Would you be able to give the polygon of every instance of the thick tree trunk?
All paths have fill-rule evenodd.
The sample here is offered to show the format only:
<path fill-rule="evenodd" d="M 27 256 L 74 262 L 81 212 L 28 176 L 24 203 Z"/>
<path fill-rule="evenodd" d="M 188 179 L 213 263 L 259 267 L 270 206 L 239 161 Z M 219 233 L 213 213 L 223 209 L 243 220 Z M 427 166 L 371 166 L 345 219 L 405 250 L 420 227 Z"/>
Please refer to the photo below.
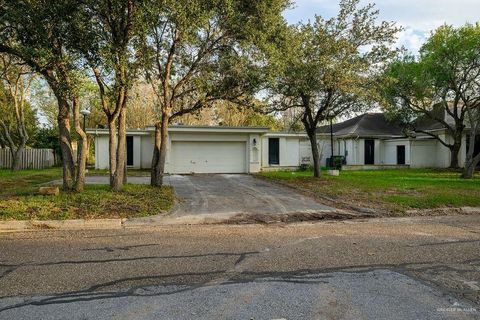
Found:
<path fill-rule="evenodd" d="M 472 130 L 469 136 L 469 150 L 467 150 L 466 162 L 465 163 L 464 169 L 462 174 L 462 178 L 469 179 L 473 178 L 475 170 L 477 166 L 480 161 L 480 153 L 474 156 L 475 144 L 476 135 L 477 131 L 476 128 Z"/>
<path fill-rule="evenodd" d="M 467 159 L 462 175 L 463 178 L 468 179 L 472 179 L 474 175 L 475 170 L 477 166 L 480 161 L 480 154 L 476 156 L 477 157 Z"/>
<path fill-rule="evenodd" d="M 154 153 L 152 162 L 151 185 L 159 187 L 163 185 L 163 178 L 165 170 L 165 165 L 167 148 L 168 138 L 168 131 L 169 119 L 167 114 L 163 112 L 161 122 L 156 124 L 155 131 L 155 140 Z"/>
<path fill-rule="evenodd" d="M 70 108 L 67 101 L 61 98 L 57 98 L 59 111 L 57 119 L 58 123 L 59 131 L 59 138 L 61 154 L 62 158 L 63 176 L 63 190 L 72 190 L 74 186 L 75 182 L 75 168 L 73 150 L 71 145 L 70 126 Z"/>
<path fill-rule="evenodd" d="M 0 130 L 3 130 L 3 134 L 0 132 L 0 135 L 6 142 L 8 146 L 12 159 L 11 170 L 16 171 L 20 170 L 21 166 L 20 167 L 21 161 L 21 156 L 25 147 L 27 139 L 23 136 L 22 141 L 19 146 L 16 146 L 11 136 L 10 129 L 1 119 L 0 122 Z M 22 131 L 18 131 L 21 133 L 23 134 Z"/>
<path fill-rule="evenodd" d="M 25 149 L 26 142 L 18 146 L 14 153 L 13 151 L 12 167 L 12 171 L 17 171 L 21 169 L 21 161 L 22 155 Z"/>
<path fill-rule="evenodd" d="M 314 177 L 318 177 L 317 178 L 321 177 L 321 167 L 320 158 L 315 130 L 307 130 L 307 134 L 309 138 L 311 146 L 313 161 Z"/>
<path fill-rule="evenodd" d="M 118 117 L 118 144 L 116 152 L 116 164 L 111 187 L 113 191 L 121 191 L 123 187 L 125 170 L 126 162 L 126 110 L 123 106 Z"/>
<path fill-rule="evenodd" d="M 460 167 L 459 162 L 459 152 L 461 148 L 462 140 L 462 135 L 460 134 L 461 135 L 456 134 L 454 137 L 454 142 L 450 150 L 451 152 L 451 159 L 450 168 L 454 168 L 457 169 Z"/>
<path fill-rule="evenodd" d="M 86 133 L 84 132 L 80 123 L 80 101 L 78 97 L 73 98 L 73 109 L 74 123 L 77 134 L 80 136 L 81 140 L 80 148 L 77 151 L 77 169 L 76 180 L 75 191 L 80 192 L 84 191 L 86 168 L 86 164 L 88 148 L 88 142 Z"/>

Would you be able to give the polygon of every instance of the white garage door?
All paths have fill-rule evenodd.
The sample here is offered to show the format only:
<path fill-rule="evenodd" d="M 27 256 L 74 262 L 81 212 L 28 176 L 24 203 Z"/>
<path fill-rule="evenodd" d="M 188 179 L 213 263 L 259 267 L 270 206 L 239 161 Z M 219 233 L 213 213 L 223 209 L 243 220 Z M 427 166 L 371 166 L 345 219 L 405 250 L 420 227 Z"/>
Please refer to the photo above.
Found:
<path fill-rule="evenodd" d="M 221 141 L 212 142 L 172 141 L 172 151 L 170 160 L 172 167 L 172 173 L 189 173 L 193 172 L 198 173 L 246 173 L 246 146 L 245 142 L 219 142 Z"/>

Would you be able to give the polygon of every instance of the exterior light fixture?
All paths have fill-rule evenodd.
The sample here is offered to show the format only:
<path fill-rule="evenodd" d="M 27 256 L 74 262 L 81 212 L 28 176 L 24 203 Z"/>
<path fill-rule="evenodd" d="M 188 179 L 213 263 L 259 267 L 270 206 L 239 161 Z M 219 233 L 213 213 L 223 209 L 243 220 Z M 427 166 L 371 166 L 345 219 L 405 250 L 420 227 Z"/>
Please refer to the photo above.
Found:
<path fill-rule="evenodd" d="M 83 131 L 85 131 L 86 119 L 86 117 L 90 115 L 91 112 L 87 109 L 83 109 L 79 112 L 83 115 Z"/>

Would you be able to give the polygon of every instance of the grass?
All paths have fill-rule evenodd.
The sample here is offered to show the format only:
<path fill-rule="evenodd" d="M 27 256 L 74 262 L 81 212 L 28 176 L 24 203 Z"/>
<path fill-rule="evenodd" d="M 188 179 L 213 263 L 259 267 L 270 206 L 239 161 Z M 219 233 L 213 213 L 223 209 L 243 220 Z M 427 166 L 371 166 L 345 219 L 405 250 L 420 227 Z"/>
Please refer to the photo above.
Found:
<path fill-rule="evenodd" d="M 62 169 L 58 167 L 40 170 L 21 170 L 14 172 L 7 170 L 0 170 L 0 201 L 7 196 L 16 195 L 26 195 L 31 194 L 38 190 L 39 185 L 49 182 L 53 180 L 57 180 L 62 178 Z"/>
<path fill-rule="evenodd" d="M 289 172 L 285 171 L 260 173 L 260 175 L 273 180 L 280 180 L 290 185 L 311 191 L 317 194 L 326 196 L 360 206 L 379 208 L 395 213 L 399 213 L 411 209 L 429 209 L 445 207 L 480 206 L 480 177 L 469 180 L 461 179 L 458 172 L 442 170 L 412 169 L 394 169 L 392 170 L 376 170 L 342 171 L 339 176 L 329 176 L 325 174 L 319 179 L 312 178 L 312 171 L 303 171 Z"/>
<path fill-rule="evenodd" d="M 59 196 L 44 196 L 36 194 L 39 185 L 61 178 L 61 168 L 42 170 L 26 170 L 13 173 L 5 170 L 0 170 L 0 220 L 27 220 L 31 219 L 48 220 L 111 218 L 123 218 L 140 217 L 164 213 L 170 209 L 175 201 L 172 187 L 155 188 L 145 185 L 138 185 L 126 184 L 123 191 L 115 193 L 110 191 L 108 185 L 87 185 L 83 193 L 61 192 Z"/>

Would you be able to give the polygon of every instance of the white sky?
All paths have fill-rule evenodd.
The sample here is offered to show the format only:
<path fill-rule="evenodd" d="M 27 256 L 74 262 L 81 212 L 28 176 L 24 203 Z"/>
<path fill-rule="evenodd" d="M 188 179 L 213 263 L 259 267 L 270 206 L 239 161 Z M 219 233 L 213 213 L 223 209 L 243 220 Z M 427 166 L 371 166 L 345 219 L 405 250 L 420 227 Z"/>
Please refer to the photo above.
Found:
<path fill-rule="evenodd" d="M 429 35 L 431 31 L 444 23 L 460 26 L 467 22 L 474 23 L 480 21 L 480 0 L 380 0 L 374 1 L 362 0 L 362 4 L 371 3 L 376 3 L 376 7 L 380 12 L 379 19 L 389 21 L 393 21 L 406 29 L 398 35 L 398 44 L 404 46 L 413 53 L 417 53 L 419 49 Z M 294 8 L 285 12 L 284 15 L 289 23 L 295 23 L 313 18 L 315 14 L 319 15 L 325 18 L 335 16 L 338 11 L 338 0 L 295 0 Z"/>

